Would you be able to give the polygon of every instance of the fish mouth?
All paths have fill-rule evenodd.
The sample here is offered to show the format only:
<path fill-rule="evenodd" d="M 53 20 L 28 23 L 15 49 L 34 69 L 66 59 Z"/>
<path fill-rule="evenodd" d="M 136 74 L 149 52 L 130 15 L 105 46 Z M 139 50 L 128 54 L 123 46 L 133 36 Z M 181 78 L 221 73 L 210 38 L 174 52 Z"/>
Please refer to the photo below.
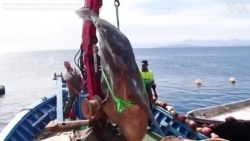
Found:
<path fill-rule="evenodd" d="M 91 16 L 97 16 L 97 14 L 91 9 L 87 7 L 83 7 L 75 11 L 75 12 L 81 19 L 86 20 L 91 20 Z"/>

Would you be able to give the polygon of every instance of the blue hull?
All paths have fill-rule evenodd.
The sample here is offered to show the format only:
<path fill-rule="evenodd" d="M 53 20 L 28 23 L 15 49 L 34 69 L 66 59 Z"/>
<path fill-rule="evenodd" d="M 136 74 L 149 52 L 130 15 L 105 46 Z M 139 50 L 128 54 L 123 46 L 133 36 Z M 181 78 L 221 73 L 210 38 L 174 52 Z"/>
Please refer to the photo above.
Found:
<path fill-rule="evenodd" d="M 52 120 L 56 119 L 56 108 L 55 110 L 56 104 L 56 97 L 54 94 L 53 96 L 45 97 L 26 108 L 21 110 L 9 123 L 2 131 L 0 135 L 0 139 L 6 141 L 28 141 L 36 139 L 43 131 L 46 125 Z"/>

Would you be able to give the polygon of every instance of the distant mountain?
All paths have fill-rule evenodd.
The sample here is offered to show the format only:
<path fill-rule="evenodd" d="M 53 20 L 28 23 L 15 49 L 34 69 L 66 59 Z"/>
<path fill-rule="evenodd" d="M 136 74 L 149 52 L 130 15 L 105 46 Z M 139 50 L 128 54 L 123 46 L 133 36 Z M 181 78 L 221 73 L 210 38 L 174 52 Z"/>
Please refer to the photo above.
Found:
<path fill-rule="evenodd" d="M 186 46 L 192 46 L 196 47 L 194 46 L 201 47 L 224 47 L 241 46 L 249 46 L 250 48 L 250 40 L 242 40 L 238 39 L 230 40 L 194 40 L 188 39 L 190 40 L 186 40 L 181 43 L 181 45 Z M 179 46 L 178 44 L 177 46 Z"/>
<path fill-rule="evenodd" d="M 246 47 L 250 47 L 250 40 L 232 39 L 234 40 L 198 40 L 188 39 L 181 42 L 162 43 L 158 43 L 142 44 L 133 44 L 133 47 L 140 48 L 144 48 L 165 47 L 232 47 L 237 46 Z"/>

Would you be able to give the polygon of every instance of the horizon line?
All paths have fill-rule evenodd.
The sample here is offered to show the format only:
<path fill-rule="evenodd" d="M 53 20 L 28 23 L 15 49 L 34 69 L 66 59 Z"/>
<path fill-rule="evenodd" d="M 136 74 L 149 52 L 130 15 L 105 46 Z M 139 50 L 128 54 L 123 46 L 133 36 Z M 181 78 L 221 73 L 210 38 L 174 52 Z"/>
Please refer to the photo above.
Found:
<path fill-rule="evenodd" d="M 164 46 L 159 46 L 151 47 L 153 46 L 147 47 L 133 47 L 133 49 L 155 49 L 172 48 L 230 48 L 243 47 L 245 48 L 250 47 L 250 45 L 244 45 L 236 46 L 238 45 L 222 46 L 208 46 L 200 45 L 194 46 L 186 45 L 182 46 L 178 45 L 168 45 Z M 0 54 L 4 54 L 21 53 L 38 52 L 57 51 L 76 51 L 80 49 L 40 49 L 38 50 L 33 50 L 17 51 L 12 51 L 0 52 Z"/>

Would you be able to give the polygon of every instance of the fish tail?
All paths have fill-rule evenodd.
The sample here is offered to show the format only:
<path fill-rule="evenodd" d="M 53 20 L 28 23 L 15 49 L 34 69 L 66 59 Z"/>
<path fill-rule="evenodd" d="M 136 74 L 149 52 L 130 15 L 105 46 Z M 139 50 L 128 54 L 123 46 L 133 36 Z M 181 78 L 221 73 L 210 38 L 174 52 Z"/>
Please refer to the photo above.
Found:
<path fill-rule="evenodd" d="M 149 119 L 151 120 L 151 124 L 152 122 L 153 124 L 158 130 L 161 136 L 164 137 L 165 136 L 161 129 L 159 124 L 155 119 L 151 111 L 149 111 L 149 116 L 150 114 Z"/>
<path fill-rule="evenodd" d="M 160 130 L 160 125 L 159 124 L 154 117 L 152 112 L 150 108 L 149 109 L 149 105 L 144 102 L 140 101 L 138 101 L 139 106 L 142 108 L 148 117 L 148 118 L 159 131 L 160 135 L 164 137 L 165 136 L 161 129 Z"/>

